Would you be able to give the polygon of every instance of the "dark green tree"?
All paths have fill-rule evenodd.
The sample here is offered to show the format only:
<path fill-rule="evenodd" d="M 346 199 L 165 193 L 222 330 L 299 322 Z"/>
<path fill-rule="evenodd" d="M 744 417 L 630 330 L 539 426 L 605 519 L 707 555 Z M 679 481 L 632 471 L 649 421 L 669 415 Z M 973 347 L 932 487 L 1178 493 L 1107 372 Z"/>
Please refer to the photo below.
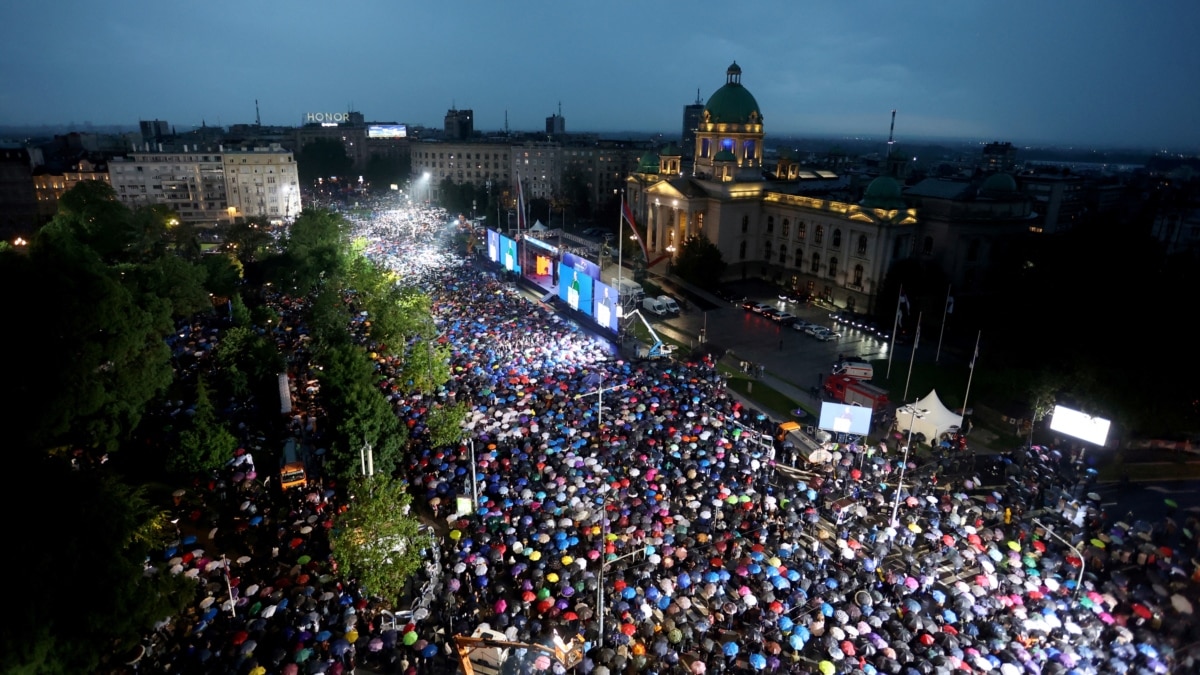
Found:
<path fill-rule="evenodd" d="M 333 177 L 347 177 L 353 165 L 352 159 L 347 156 L 344 145 L 336 139 L 318 139 L 304 145 L 296 159 L 300 181 L 306 185 L 312 185 L 320 178 L 327 179 Z"/>
<path fill-rule="evenodd" d="M 238 441 L 218 418 L 210 399 L 207 385 L 204 378 L 199 378 L 195 390 L 196 400 L 193 414 L 186 428 L 180 433 L 178 443 L 171 451 L 167 459 L 167 470 L 177 473 L 192 473 L 217 469 L 233 458 L 233 454 L 237 447 Z"/>
<path fill-rule="evenodd" d="M 354 578 L 371 594 L 392 603 L 398 600 L 408 580 L 422 565 L 422 551 L 432 545 L 430 538 L 419 531 L 420 522 L 410 514 L 411 497 L 402 483 L 377 470 L 376 476 L 355 478 L 350 487 L 351 501 L 348 509 L 336 518 L 330 541 L 331 554 L 347 577 Z"/>
<path fill-rule="evenodd" d="M 204 285 L 206 291 L 214 296 L 222 298 L 229 298 L 236 294 L 243 275 L 243 264 L 236 258 L 229 254 L 211 253 L 206 255 L 200 260 L 206 274 Z"/>
<path fill-rule="evenodd" d="M 688 282 L 705 289 L 714 289 L 718 284 L 726 265 L 719 249 L 706 236 L 694 235 L 684 240 L 677 257 L 672 267 L 673 273 Z"/>
<path fill-rule="evenodd" d="M 224 229 L 225 250 L 231 253 L 244 265 L 252 263 L 260 259 L 273 241 L 270 232 L 270 225 L 265 217 L 256 217 L 237 221 Z"/>
<path fill-rule="evenodd" d="M 460 402 L 452 404 L 441 403 L 431 406 L 427 411 L 425 423 L 428 435 L 428 443 L 435 448 L 440 448 L 454 445 L 460 442 L 463 436 L 463 424 L 467 414 L 467 407 L 465 403 Z"/>
<path fill-rule="evenodd" d="M 380 155 L 372 155 L 368 161 L 364 171 L 364 179 L 371 185 L 371 189 L 376 192 L 389 191 L 392 184 L 401 186 L 409 181 L 411 174 L 411 165 L 399 158 Z"/>
<path fill-rule="evenodd" d="M 322 367 L 319 377 L 330 415 L 333 439 L 331 470 L 345 479 L 359 472 L 359 452 L 367 444 L 373 448 L 376 471 L 390 474 L 399 458 L 401 448 L 407 439 L 407 428 L 401 425 L 393 408 L 377 384 L 378 376 L 368 354 L 354 344 L 340 344 L 322 350 L 319 356 Z"/>
<path fill-rule="evenodd" d="M 296 295 L 306 295 L 323 283 L 327 279 L 342 278 L 347 260 L 346 222 L 341 216 L 327 210 L 305 210 L 293 224 L 284 245 L 284 257 L 281 264 L 274 268 L 282 288 L 289 289 Z"/>
<path fill-rule="evenodd" d="M 138 265 L 120 266 L 117 270 L 125 284 L 130 287 L 146 306 L 159 302 L 165 302 L 171 315 L 177 318 L 186 317 L 204 311 L 212 311 L 212 300 L 206 288 L 207 274 L 205 267 L 171 254 L 165 253 L 159 257 Z"/>

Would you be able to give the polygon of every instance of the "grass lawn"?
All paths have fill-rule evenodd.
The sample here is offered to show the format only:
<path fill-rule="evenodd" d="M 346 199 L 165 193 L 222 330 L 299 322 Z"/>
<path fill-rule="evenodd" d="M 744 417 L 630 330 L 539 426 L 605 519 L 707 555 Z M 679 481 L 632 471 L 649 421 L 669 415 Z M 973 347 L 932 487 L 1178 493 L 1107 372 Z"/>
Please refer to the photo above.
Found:
<path fill-rule="evenodd" d="M 763 382 L 742 377 L 730 375 L 728 384 L 730 388 L 768 410 L 783 416 L 787 419 L 791 419 L 790 411 L 803 406 Z M 814 414 L 809 409 L 809 415 Z"/>
<path fill-rule="evenodd" d="M 221 245 L 216 243 L 201 243 L 200 247 L 202 252 L 207 253 L 215 250 Z"/>
<path fill-rule="evenodd" d="M 1117 481 L 1128 475 L 1129 480 L 1138 481 L 1179 480 L 1200 479 L 1200 460 L 1191 462 L 1172 462 L 1152 463 L 1144 462 L 1118 463 L 1114 462 L 1103 466 L 1099 469 L 1098 480 L 1103 481 Z"/>

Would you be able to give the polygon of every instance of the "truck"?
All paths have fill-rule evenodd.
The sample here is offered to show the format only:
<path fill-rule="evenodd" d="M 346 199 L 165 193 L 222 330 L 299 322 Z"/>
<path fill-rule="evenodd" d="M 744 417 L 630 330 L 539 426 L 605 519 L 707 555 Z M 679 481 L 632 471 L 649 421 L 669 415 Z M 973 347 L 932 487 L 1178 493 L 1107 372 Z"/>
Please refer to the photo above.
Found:
<path fill-rule="evenodd" d="M 873 365 L 865 361 L 845 360 L 834 365 L 832 372 L 833 375 L 845 375 L 861 381 L 867 381 L 873 378 Z"/>
<path fill-rule="evenodd" d="M 286 491 L 295 487 L 304 488 L 307 484 L 306 469 L 301 450 L 300 443 L 294 438 L 290 438 L 284 446 L 281 458 L 279 475 L 281 490 Z"/>
<path fill-rule="evenodd" d="M 846 375 L 836 375 L 826 378 L 824 384 L 824 392 L 832 400 L 843 403 L 871 408 L 876 413 L 884 411 L 889 406 L 888 392 L 880 388 Z"/>
<path fill-rule="evenodd" d="M 675 314 L 679 314 L 681 310 L 679 305 L 672 296 L 664 295 L 660 295 L 657 299 L 663 306 L 668 313 Z"/>
<path fill-rule="evenodd" d="M 617 290 L 620 299 L 623 303 L 627 300 L 640 301 L 645 295 L 644 290 L 641 285 L 631 279 L 622 277 L 620 278 L 613 276 L 610 280 L 610 285 Z"/>
<path fill-rule="evenodd" d="M 653 297 L 647 297 L 642 300 L 642 308 L 655 314 L 655 315 L 662 316 L 668 314 L 667 306 L 663 303 L 661 299 Z"/>

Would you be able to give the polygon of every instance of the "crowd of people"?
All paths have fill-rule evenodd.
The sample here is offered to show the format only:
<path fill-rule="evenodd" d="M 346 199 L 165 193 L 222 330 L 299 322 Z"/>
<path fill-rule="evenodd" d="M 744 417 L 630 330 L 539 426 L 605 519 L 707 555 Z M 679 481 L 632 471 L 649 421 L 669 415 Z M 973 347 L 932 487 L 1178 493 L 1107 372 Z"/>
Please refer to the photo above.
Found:
<path fill-rule="evenodd" d="M 792 464 L 772 442 L 768 425 L 727 391 L 723 375 L 706 355 L 692 360 L 636 360 L 546 306 L 526 298 L 484 258 L 463 258 L 448 248 L 448 217 L 435 209 L 380 209 L 354 222 L 367 254 L 428 291 L 451 359 L 452 381 L 432 396 L 469 404 L 467 439 L 455 448 L 412 444 L 402 468 L 422 513 L 434 520 L 442 554 L 415 581 L 414 611 L 394 611 L 340 577 L 322 536 L 341 504 L 336 486 L 319 484 L 292 495 L 286 507 L 268 506 L 242 459 L 219 484 L 198 485 L 190 492 L 221 500 L 232 518 L 217 525 L 246 536 L 237 558 L 221 562 L 187 539 L 163 554 L 169 570 L 198 578 L 200 600 L 190 615 L 173 623 L 171 672 L 211 672 L 218 664 L 234 673 L 346 672 L 360 665 L 387 672 L 454 672 L 451 636 L 480 632 L 503 640 L 543 646 L 582 635 L 581 673 L 952 673 L 1194 673 L 1200 629 L 1192 614 L 1200 582 L 1198 523 L 1184 513 L 1157 523 L 1109 518 L 1069 453 L 1036 446 L 1004 455 L 992 486 L 970 472 L 943 472 L 935 480 L 913 463 L 901 481 L 899 440 L 828 448 L 829 462 Z M 562 672 L 564 667 L 540 648 L 510 649 L 506 672 Z M 397 413 L 419 425 L 425 404 L 396 397 Z"/>

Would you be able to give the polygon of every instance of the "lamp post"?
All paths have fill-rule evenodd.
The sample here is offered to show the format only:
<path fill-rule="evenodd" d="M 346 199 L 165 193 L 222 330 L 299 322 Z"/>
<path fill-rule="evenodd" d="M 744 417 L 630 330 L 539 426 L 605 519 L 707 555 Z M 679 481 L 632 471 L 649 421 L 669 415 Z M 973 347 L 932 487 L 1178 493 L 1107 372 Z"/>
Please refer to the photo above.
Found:
<path fill-rule="evenodd" d="M 593 392 L 588 393 L 596 393 L 598 402 L 597 419 L 598 427 L 602 427 L 602 417 L 603 411 L 602 398 L 603 392 L 624 388 L 629 385 L 622 383 L 610 387 L 602 388 L 598 388 Z M 574 398 L 576 400 L 588 394 L 577 394 Z"/>
<path fill-rule="evenodd" d="M 890 523 L 894 529 L 898 523 L 898 510 L 902 488 L 904 475 L 912 439 L 913 425 L 916 419 L 922 418 L 927 411 L 914 409 L 911 405 L 902 407 L 898 412 L 906 412 L 910 414 L 910 426 L 904 451 L 894 502 Z"/>
<path fill-rule="evenodd" d="M 423 173 L 422 179 L 425 183 L 426 191 L 426 204 L 430 203 L 431 195 L 431 173 L 427 171 Z"/>
<path fill-rule="evenodd" d="M 1059 541 L 1071 549 L 1080 560 L 1080 567 L 1076 585 L 1072 596 L 1077 599 L 1082 587 L 1083 576 L 1086 568 L 1083 556 L 1076 546 L 1054 532 L 1054 530 L 1035 518 L 1032 522 L 1046 531 L 1047 534 Z"/>
<path fill-rule="evenodd" d="M 604 576 L 609 565 L 639 554 L 646 554 L 649 548 L 647 545 L 641 548 L 615 558 L 610 561 L 606 560 L 606 556 L 602 554 L 600 558 L 600 569 L 597 581 L 597 606 L 596 611 L 598 618 L 598 634 L 597 647 L 603 647 L 604 641 L 604 621 L 605 613 L 604 598 L 605 594 L 604 589 L 605 585 Z M 604 544 L 602 541 L 602 552 Z"/>

